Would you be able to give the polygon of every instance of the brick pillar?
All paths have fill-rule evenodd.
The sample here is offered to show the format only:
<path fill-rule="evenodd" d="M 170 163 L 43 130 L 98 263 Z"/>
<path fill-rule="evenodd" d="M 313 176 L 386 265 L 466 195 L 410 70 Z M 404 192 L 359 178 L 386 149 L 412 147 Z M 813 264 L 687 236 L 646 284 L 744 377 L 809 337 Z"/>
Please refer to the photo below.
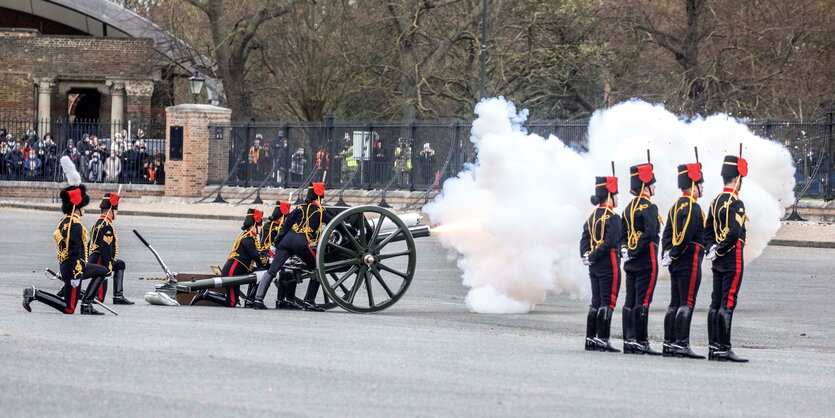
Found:
<path fill-rule="evenodd" d="M 214 132 L 210 132 L 209 125 L 229 124 L 231 120 L 231 110 L 211 105 L 184 104 L 166 108 L 166 167 L 165 196 L 196 197 L 201 197 L 203 188 L 207 185 L 208 173 L 209 145 Z M 171 159 L 171 149 L 170 138 L 172 126 L 183 126 L 183 150 L 182 161 L 175 161 Z"/>
<path fill-rule="evenodd" d="M 154 84 L 153 80 L 134 80 L 126 82 L 126 112 L 127 120 L 132 120 L 137 122 L 148 123 L 151 117 L 151 100 L 154 90 Z"/>

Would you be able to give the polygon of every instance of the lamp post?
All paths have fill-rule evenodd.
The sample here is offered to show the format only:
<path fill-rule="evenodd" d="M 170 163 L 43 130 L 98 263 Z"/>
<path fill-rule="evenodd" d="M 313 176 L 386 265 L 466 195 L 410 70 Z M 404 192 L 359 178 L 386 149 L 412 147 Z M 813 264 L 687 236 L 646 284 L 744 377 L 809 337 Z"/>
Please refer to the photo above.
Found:
<path fill-rule="evenodd" d="M 193 95 L 193 99 L 194 103 L 198 103 L 200 93 L 201 93 L 205 82 L 205 78 L 197 71 L 193 76 L 189 78 L 189 85 L 191 92 Z"/>
<path fill-rule="evenodd" d="M 480 62 L 480 90 L 479 88 L 480 99 L 486 98 L 486 63 L 488 50 L 487 49 L 488 15 L 487 17 L 488 7 L 488 0 L 483 0 L 482 9 L 482 34 L 481 39 Z"/>

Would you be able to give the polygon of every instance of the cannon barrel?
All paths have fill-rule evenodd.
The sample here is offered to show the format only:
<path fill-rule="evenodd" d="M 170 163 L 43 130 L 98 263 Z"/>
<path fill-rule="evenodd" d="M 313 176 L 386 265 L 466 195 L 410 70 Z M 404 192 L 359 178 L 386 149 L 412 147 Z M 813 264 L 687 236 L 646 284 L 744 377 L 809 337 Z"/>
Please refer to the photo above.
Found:
<path fill-rule="evenodd" d="M 247 275 L 224 277 L 217 277 L 187 281 L 182 281 L 177 283 L 178 286 L 185 288 L 187 292 L 231 286 L 256 283 L 258 278 L 255 272 Z"/>
<path fill-rule="evenodd" d="M 413 238 L 422 238 L 431 236 L 430 228 L 426 225 L 421 225 L 417 226 L 407 227 Z M 399 231 L 400 230 L 384 230 L 379 233 L 378 238 L 378 242 L 383 241 L 391 235 Z M 395 242 L 404 240 L 405 238 L 403 234 L 399 234 L 392 239 L 388 242 Z"/>

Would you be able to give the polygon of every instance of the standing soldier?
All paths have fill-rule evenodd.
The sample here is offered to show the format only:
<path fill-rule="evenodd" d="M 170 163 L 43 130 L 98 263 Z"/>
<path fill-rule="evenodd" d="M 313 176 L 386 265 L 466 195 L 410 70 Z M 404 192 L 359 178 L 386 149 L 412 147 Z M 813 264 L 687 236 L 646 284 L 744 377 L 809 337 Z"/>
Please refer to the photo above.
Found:
<path fill-rule="evenodd" d="M 609 343 L 610 328 L 613 311 L 616 305 L 619 288 L 620 253 L 617 249 L 619 245 L 621 231 L 620 218 L 613 209 L 617 204 L 617 177 L 596 177 L 595 194 L 591 196 L 591 203 L 597 206 L 584 225 L 580 245 L 581 256 L 585 265 L 589 266 L 589 276 L 591 281 L 592 299 L 587 316 L 587 328 L 585 350 L 592 351 L 620 352 Z"/>
<path fill-rule="evenodd" d="M 669 210 L 662 240 L 663 253 L 662 266 L 669 266 L 671 277 L 671 300 L 664 319 L 664 335 L 663 355 L 669 357 L 673 356 L 700 359 L 705 358 L 690 349 L 689 339 L 691 320 L 701 279 L 701 267 L 704 251 L 704 214 L 697 202 L 703 192 L 703 180 L 701 163 L 678 165 L 678 186 L 683 193 Z"/>
<path fill-rule="evenodd" d="M 652 300 L 658 274 L 657 261 L 660 219 L 657 207 L 650 199 L 655 193 L 655 178 L 652 164 L 648 163 L 630 167 L 630 191 L 635 197 L 624 210 L 621 237 L 621 255 L 624 260 L 624 270 L 626 277 L 626 300 L 622 310 L 624 341 L 623 349 L 625 354 L 639 354 L 662 355 L 650 347 L 648 339 L 648 320 L 649 306 Z"/>
<path fill-rule="evenodd" d="M 733 314 L 744 269 L 743 253 L 746 236 L 745 223 L 747 219 L 744 204 L 737 195 L 741 187 L 742 179 L 748 172 L 747 161 L 741 157 L 729 155 L 725 157 L 721 172 L 724 183 L 723 192 L 715 198 L 711 204 L 706 227 L 706 240 L 710 248 L 707 258 L 712 261 L 713 288 L 708 316 L 709 360 L 740 362 L 749 361 L 739 357 L 733 352 L 730 340 Z"/>
<path fill-rule="evenodd" d="M 221 271 L 222 276 L 229 277 L 249 274 L 256 267 L 261 269 L 265 268 L 268 261 L 267 251 L 262 251 L 257 239 L 261 229 L 263 212 L 259 210 L 250 208 L 247 212 L 242 228 L 242 232 L 237 238 L 228 257 L 227 261 Z M 202 300 L 214 302 L 222 306 L 233 307 L 237 306 L 240 296 L 239 286 L 226 286 L 226 295 L 206 290 L 199 291 L 190 304 L 193 305 Z"/>
<path fill-rule="evenodd" d="M 101 214 L 91 229 L 92 236 L 90 242 L 88 263 L 100 265 L 106 267 L 109 273 L 113 273 L 113 304 L 128 305 L 133 305 L 133 302 L 125 298 L 123 285 L 125 266 L 124 260 L 118 259 L 118 238 L 112 224 L 115 220 L 118 211 L 119 195 L 115 193 L 105 193 L 100 204 Z M 103 302 L 107 292 L 107 280 L 105 280 L 99 288 L 96 296 L 98 300 Z"/>
<path fill-rule="evenodd" d="M 86 192 L 86 187 L 81 184 L 81 177 L 71 159 L 65 155 L 61 160 L 61 165 L 66 175 L 69 186 L 60 191 L 62 204 L 61 208 L 64 215 L 53 234 L 57 254 L 60 267 L 61 279 L 64 283 L 62 290 L 64 296 L 60 297 L 33 287 L 23 290 L 23 307 L 31 313 L 30 302 L 37 300 L 66 314 L 74 314 L 78 299 L 81 280 L 91 279 L 81 302 L 81 315 L 104 315 L 92 307 L 93 299 L 108 272 L 106 268 L 99 265 L 87 263 L 87 231 L 79 219 L 83 214 L 83 208 L 88 205 L 90 199 Z"/>
<path fill-rule="evenodd" d="M 305 203 L 300 205 L 287 216 L 275 241 L 276 245 L 275 257 L 268 271 L 259 284 L 253 307 L 257 309 L 266 309 L 263 300 L 270 285 L 289 257 L 296 255 L 312 270 L 316 265 L 316 254 L 312 247 L 318 243 L 323 227 L 332 220 L 332 216 L 321 205 L 321 200 L 324 196 L 325 190 L 324 183 L 312 183 L 308 188 Z M 304 311 L 324 311 L 314 302 L 319 289 L 319 282 L 315 277 L 310 279 L 303 303 Z M 295 294 L 295 284 L 290 284 L 285 290 L 286 296 L 290 297 Z"/>

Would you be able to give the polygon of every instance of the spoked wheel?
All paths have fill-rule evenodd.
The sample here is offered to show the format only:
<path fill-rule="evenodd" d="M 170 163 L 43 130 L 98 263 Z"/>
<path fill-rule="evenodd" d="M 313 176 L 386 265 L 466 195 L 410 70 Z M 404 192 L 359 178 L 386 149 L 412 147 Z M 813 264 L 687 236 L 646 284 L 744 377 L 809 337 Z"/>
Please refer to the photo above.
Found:
<path fill-rule="evenodd" d="M 328 298 L 343 309 L 358 313 L 370 313 L 385 309 L 396 303 L 405 293 L 413 279 L 416 261 L 416 252 L 414 240 L 408 228 L 401 219 L 389 210 L 375 206 L 358 206 L 345 211 L 336 216 L 327 226 L 318 245 L 317 270 L 322 287 Z"/>

